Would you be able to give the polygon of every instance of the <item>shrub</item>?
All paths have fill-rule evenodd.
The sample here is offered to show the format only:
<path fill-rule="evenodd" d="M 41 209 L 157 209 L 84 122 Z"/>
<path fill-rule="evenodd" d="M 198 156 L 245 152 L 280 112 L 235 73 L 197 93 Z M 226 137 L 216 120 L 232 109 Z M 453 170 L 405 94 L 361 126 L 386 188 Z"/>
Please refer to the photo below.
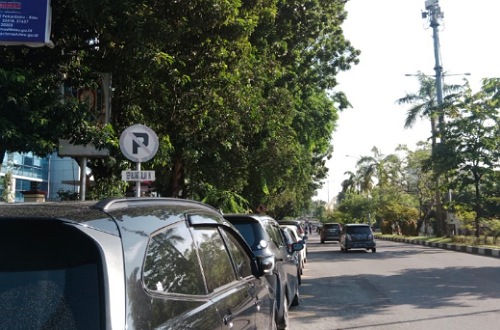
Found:
<path fill-rule="evenodd" d="M 401 229 L 402 235 L 407 236 L 416 236 L 417 234 L 417 224 L 414 220 L 410 220 L 408 221 L 402 222 Z"/>
<path fill-rule="evenodd" d="M 387 221 L 385 220 L 381 222 L 381 227 L 380 225 L 381 233 L 384 234 L 392 234 L 392 225 L 390 221 Z"/>

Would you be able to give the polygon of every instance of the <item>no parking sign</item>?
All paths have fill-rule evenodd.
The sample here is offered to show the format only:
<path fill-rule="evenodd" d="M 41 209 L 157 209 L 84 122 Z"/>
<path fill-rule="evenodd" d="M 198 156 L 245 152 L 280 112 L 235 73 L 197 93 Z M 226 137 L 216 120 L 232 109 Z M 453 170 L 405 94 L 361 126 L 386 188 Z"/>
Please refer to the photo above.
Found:
<path fill-rule="evenodd" d="M 144 162 L 153 158 L 157 151 L 159 146 L 158 138 L 155 132 L 145 125 L 137 124 L 129 127 L 123 131 L 120 137 L 120 148 L 123 154 L 130 160 L 137 162 Z"/>

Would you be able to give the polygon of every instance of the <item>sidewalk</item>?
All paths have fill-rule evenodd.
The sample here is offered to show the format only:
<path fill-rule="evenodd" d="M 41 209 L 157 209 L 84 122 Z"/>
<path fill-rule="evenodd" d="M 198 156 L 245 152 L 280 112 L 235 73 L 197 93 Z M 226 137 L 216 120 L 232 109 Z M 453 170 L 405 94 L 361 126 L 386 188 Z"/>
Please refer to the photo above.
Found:
<path fill-rule="evenodd" d="M 381 240 L 386 240 L 405 243 L 411 244 L 415 244 L 427 246 L 455 251 L 460 252 L 473 254 L 486 256 L 500 258 L 500 249 L 486 248 L 453 244 L 445 243 L 440 243 L 430 242 L 422 240 L 418 240 L 410 239 L 402 237 L 384 237 L 381 235 L 374 234 L 374 238 Z"/>

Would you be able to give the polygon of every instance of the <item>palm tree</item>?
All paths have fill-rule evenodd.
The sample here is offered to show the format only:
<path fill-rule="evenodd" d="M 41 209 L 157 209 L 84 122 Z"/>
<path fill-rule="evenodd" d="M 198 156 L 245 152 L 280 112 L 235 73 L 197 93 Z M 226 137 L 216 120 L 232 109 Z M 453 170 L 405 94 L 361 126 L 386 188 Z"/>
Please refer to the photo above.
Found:
<path fill-rule="evenodd" d="M 407 94 L 395 102 L 400 105 L 404 105 L 408 104 L 412 105 L 407 111 L 407 115 L 404 127 L 407 128 L 412 128 L 416 122 L 417 118 L 430 118 L 431 130 L 432 152 L 436 151 L 437 136 L 439 135 L 438 128 L 439 117 L 441 110 L 437 103 L 437 99 L 435 83 L 435 78 L 424 74 L 422 72 L 418 72 L 417 77 L 420 87 L 417 93 Z M 443 94 L 448 95 L 454 92 L 459 91 L 464 87 L 460 85 L 443 85 Z"/>
<path fill-rule="evenodd" d="M 357 167 L 357 176 L 360 183 L 360 191 L 368 194 L 372 190 L 375 185 L 381 186 L 385 186 L 392 181 L 397 179 L 395 176 L 397 175 L 394 164 L 396 164 L 397 156 L 393 154 L 387 156 L 383 155 L 379 149 L 374 146 L 371 150 L 374 156 L 364 156 L 360 158 L 356 165 Z"/>
<path fill-rule="evenodd" d="M 408 109 L 405 124 L 405 128 L 410 128 L 415 124 L 417 117 L 429 117 L 431 124 L 431 149 L 432 155 L 436 155 L 437 149 L 437 136 L 443 137 L 445 128 L 443 109 L 448 105 L 445 104 L 438 105 L 435 83 L 435 79 L 420 72 L 417 75 L 420 86 L 418 93 L 414 94 L 406 94 L 406 96 L 397 100 L 398 105 L 409 104 L 414 105 Z M 437 176 L 435 181 L 436 189 L 436 210 L 438 214 L 438 227 L 437 234 L 441 237 L 441 232 L 444 222 L 442 218 L 442 209 L 441 198 L 439 190 L 439 179 Z M 448 99 L 452 101 L 454 97 L 451 93 L 463 90 L 463 86 L 457 85 L 443 85 L 443 91 L 444 95 L 448 95 Z"/>

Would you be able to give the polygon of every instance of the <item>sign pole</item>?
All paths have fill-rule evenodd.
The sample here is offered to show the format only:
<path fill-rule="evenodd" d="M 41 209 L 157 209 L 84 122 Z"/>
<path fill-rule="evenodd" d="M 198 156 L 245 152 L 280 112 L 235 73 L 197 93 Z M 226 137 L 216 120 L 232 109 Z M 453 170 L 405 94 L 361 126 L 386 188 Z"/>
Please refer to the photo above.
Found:
<path fill-rule="evenodd" d="M 136 197 L 141 197 L 141 181 L 137 181 L 136 184 Z M 136 165 L 136 169 L 140 174 L 141 168 L 141 162 L 137 162 Z"/>
<path fill-rule="evenodd" d="M 122 180 L 129 181 L 136 181 L 136 197 L 141 197 L 141 181 L 155 181 L 155 175 L 154 171 L 141 171 L 141 162 L 150 160 L 157 152 L 159 145 L 158 137 L 155 132 L 148 127 L 140 124 L 136 124 L 129 127 L 123 131 L 120 137 L 120 148 L 124 155 L 130 160 L 136 162 L 136 171 L 122 171 Z"/>
<path fill-rule="evenodd" d="M 87 157 L 83 156 L 80 160 L 80 201 L 85 201 L 86 199 L 86 173 Z"/>

